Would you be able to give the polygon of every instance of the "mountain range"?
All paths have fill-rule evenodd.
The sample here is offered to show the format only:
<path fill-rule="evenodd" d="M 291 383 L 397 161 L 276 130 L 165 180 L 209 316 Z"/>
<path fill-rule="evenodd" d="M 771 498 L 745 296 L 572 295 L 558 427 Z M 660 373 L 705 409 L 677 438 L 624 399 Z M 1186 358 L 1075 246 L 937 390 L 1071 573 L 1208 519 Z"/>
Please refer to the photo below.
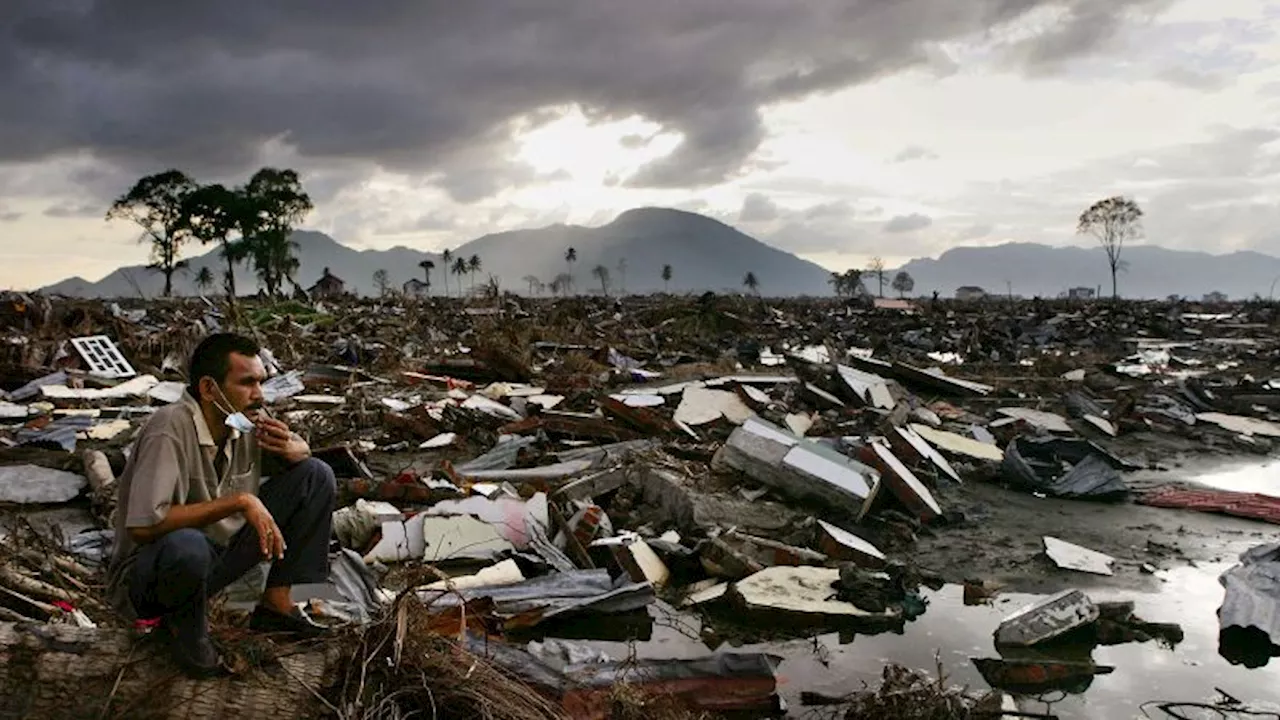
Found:
<path fill-rule="evenodd" d="M 662 267 L 670 264 L 674 274 L 668 288 L 673 292 L 740 291 L 748 271 L 758 277 L 760 293 L 771 296 L 830 295 L 829 270 L 766 244 L 712 218 L 679 210 L 644 208 L 626 211 L 608 224 L 594 228 L 566 225 L 489 234 L 454 249 L 454 257 L 480 257 L 482 270 L 461 277 L 446 272 L 441 255 L 400 246 L 385 250 L 355 250 L 318 231 L 296 231 L 299 284 L 312 285 L 326 269 L 344 281 L 348 290 L 367 296 L 376 292 L 374 273 L 385 268 L 391 287 L 398 288 L 411 279 L 425 280 L 420 262 L 431 259 L 433 293 L 441 295 L 447 278 L 450 295 L 495 277 L 504 289 L 527 294 L 530 277 L 545 285 L 564 272 L 573 275 L 576 292 L 601 292 L 601 283 L 592 271 L 597 266 L 608 268 L 610 292 L 646 293 L 663 290 Z M 1110 278 L 1105 255 L 1100 248 L 1054 247 L 1030 243 L 1011 243 L 997 246 L 952 248 L 935 258 L 914 259 L 902 266 L 915 280 L 913 295 L 952 297 L 960 286 L 978 286 L 993 294 L 1056 297 L 1073 287 L 1089 287 L 1110 294 Z M 1194 298 L 1216 290 L 1232 297 L 1269 296 L 1280 273 L 1280 258 L 1251 251 L 1219 255 L 1136 244 L 1123 250 L 1126 269 L 1119 276 L 1120 295 L 1133 298 L 1162 298 L 1174 294 Z M 120 268 L 95 283 L 76 277 L 42 288 L 43 292 L 82 297 L 159 296 L 164 278 L 140 266 Z M 220 278 L 224 266 L 216 248 L 189 259 L 189 269 L 174 276 L 174 291 L 179 294 L 195 294 L 194 276 L 206 265 Z M 256 280 L 247 266 L 236 273 L 241 293 L 257 292 Z M 564 256 L 570 246 L 577 252 L 577 262 L 567 263 Z M 889 294 L 896 269 L 888 271 L 884 291 Z M 875 279 L 863 278 L 868 290 L 879 291 Z"/>
<path fill-rule="evenodd" d="M 663 265 L 672 265 L 673 275 L 668 288 L 674 292 L 714 290 L 720 292 L 741 290 L 747 272 L 756 274 L 761 294 L 782 296 L 830 294 L 829 272 L 820 266 L 770 246 L 716 220 L 698 214 L 659 208 L 642 208 L 624 212 L 608 225 L 594 228 L 566 225 L 489 234 L 453 249 L 454 257 L 480 257 L 482 269 L 474 275 L 447 275 L 451 295 L 496 276 L 504 289 L 527 294 L 530 277 L 548 285 L 561 273 L 571 274 L 576 292 L 601 292 L 602 284 L 592 271 L 599 264 L 608 269 L 610 292 L 644 293 L 664 290 Z M 346 283 L 346 289 L 365 295 L 376 294 L 374 273 L 385 268 L 391 288 L 399 288 L 410 279 L 426 280 L 419 264 L 426 259 L 436 264 L 431 273 L 432 293 L 443 294 L 446 275 L 442 256 L 401 246 L 385 250 L 354 250 L 317 231 L 296 231 L 293 236 L 300 264 L 296 277 L 301 286 L 311 286 L 327 269 Z M 95 283 L 76 277 L 42 288 L 43 292 L 82 297 L 158 296 L 163 288 L 163 276 L 139 266 L 120 268 Z M 206 265 L 220 278 L 226 265 L 216 249 L 188 259 L 187 270 L 173 276 L 175 294 L 195 294 L 194 276 Z M 257 292 L 256 280 L 247 266 L 237 272 L 237 286 L 240 293 Z M 565 261 L 568 248 L 576 249 L 576 263 Z M 625 259 L 625 270 L 618 264 Z"/>

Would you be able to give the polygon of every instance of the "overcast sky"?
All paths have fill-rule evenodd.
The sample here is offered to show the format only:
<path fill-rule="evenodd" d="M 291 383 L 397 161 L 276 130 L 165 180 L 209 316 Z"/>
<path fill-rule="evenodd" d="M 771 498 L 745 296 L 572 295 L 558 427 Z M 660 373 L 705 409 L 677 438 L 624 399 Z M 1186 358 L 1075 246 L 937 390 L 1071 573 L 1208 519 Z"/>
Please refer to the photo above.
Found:
<path fill-rule="evenodd" d="M 1217 252 L 1251 249 L 1280 255 L 1280 0 L 710 0 L 475 0 L 289 0 L 186 3 L 169 0 L 2 0 L 0 9 L 0 287 L 31 288 L 77 274 L 95 280 L 119 265 L 146 261 L 134 227 L 101 220 L 108 203 L 141 175 L 177 166 L 203 181 L 239 182 L 264 163 L 298 168 L 318 208 L 305 224 L 352 246 L 444 249 L 491 231 L 556 223 L 601 224 L 626 208 L 658 204 L 703 212 L 835 270 L 861 266 L 878 254 L 891 265 L 965 244 L 1089 242 L 1073 235 L 1075 217 L 1092 201 L 1118 192 L 1136 197 L 1146 211 L 1147 243 Z"/>

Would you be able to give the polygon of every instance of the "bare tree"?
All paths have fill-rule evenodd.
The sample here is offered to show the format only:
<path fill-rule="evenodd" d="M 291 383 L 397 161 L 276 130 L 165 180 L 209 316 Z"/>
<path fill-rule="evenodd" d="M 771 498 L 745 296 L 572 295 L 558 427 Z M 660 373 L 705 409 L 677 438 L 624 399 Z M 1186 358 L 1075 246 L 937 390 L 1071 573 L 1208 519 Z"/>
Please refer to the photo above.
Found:
<path fill-rule="evenodd" d="M 1117 274 L 1126 266 L 1120 257 L 1126 240 L 1135 240 L 1141 238 L 1143 234 L 1141 222 L 1143 212 L 1135 201 L 1121 196 L 1115 196 L 1096 202 L 1079 216 L 1077 234 L 1091 234 L 1098 239 L 1107 256 L 1113 287 L 1113 299 L 1118 299 Z"/>
<path fill-rule="evenodd" d="M 535 289 L 540 283 L 539 278 L 536 276 L 531 274 L 523 277 L 522 280 L 528 284 L 528 293 L 530 296 L 534 295 Z"/>
<path fill-rule="evenodd" d="M 601 263 L 593 268 L 592 273 L 601 283 L 602 293 L 607 296 L 609 294 L 610 272 L 608 268 Z"/>
<path fill-rule="evenodd" d="M 620 286 L 619 289 L 621 295 L 626 296 L 626 273 L 628 268 L 628 264 L 625 257 L 619 260 L 616 266 L 616 269 L 619 275 Z"/>
<path fill-rule="evenodd" d="M 884 262 L 881 257 L 877 256 L 872 258 L 867 273 L 870 276 L 875 278 L 878 282 L 878 295 L 881 297 L 885 296 L 883 290 L 887 275 Z"/>
<path fill-rule="evenodd" d="M 373 273 L 373 281 L 380 297 L 386 296 L 389 284 L 389 275 L 387 269 L 379 269 Z"/>
<path fill-rule="evenodd" d="M 745 276 L 743 280 L 743 285 L 752 293 L 758 294 L 759 281 L 754 272 L 749 271 Z"/>

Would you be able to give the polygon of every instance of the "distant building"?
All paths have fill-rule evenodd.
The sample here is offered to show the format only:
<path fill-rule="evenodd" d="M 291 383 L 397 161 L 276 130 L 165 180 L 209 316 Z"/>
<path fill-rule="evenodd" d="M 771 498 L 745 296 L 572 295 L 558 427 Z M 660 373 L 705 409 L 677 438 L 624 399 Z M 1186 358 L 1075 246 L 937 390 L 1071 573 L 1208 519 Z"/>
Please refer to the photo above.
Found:
<path fill-rule="evenodd" d="M 312 286 L 308 290 L 308 295 L 314 299 L 325 298 L 331 298 L 343 295 L 345 291 L 345 283 L 337 277 L 332 275 L 329 268 L 325 267 L 321 278 Z"/>
<path fill-rule="evenodd" d="M 416 278 L 413 278 L 403 284 L 402 288 L 404 295 L 411 297 L 425 297 L 429 295 L 430 291 L 430 284 Z"/>
<path fill-rule="evenodd" d="M 976 286 L 962 286 L 957 289 L 955 295 L 955 299 L 961 301 L 975 301 L 984 299 L 987 294 L 983 288 Z"/>
<path fill-rule="evenodd" d="M 1222 304 L 1229 301 L 1229 297 L 1224 293 L 1217 291 L 1206 293 L 1203 297 L 1203 302 L 1207 304 Z"/>
<path fill-rule="evenodd" d="M 1085 287 L 1076 287 L 1068 290 L 1068 297 L 1073 300 L 1092 300 L 1096 298 L 1096 292 L 1095 288 Z"/>

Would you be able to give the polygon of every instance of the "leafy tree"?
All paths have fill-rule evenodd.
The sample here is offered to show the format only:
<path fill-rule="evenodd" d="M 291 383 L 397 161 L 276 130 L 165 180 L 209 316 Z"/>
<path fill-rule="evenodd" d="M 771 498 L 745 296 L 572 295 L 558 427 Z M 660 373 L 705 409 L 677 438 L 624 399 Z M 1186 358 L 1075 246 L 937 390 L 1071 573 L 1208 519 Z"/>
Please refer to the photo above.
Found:
<path fill-rule="evenodd" d="M 435 263 L 429 259 L 424 259 L 417 265 L 424 270 L 424 275 L 427 294 L 430 295 L 431 281 L 431 272 L 435 267 Z"/>
<path fill-rule="evenodd" d="M 482 269 L 482 262 L 479 256 L 474 253 L 468 261 L 468 270 L 471 276 L 471 286 L 474 291 L 475 284 L 475 274 Z"/>
<path fill-rule="evenodd" d="M 750 292 L 758 294 L 759 281 L 754 272 L 749 271 L 745 276 L 743 280 L 743 284 Z"/>
<path fill-rule="evenodd" d="M 914 288 L 914 280 L 909 273 L 904 270 L 898 272 L 894 278 L 892 285 L 893 289 L 897 290 L 901 299 L 907 293 L 912 292 Z"/>
<path fill-rule="evenodd" d="M 1107 256 L 1113 287 L 1113 299 L 1118 298 L 1117 275 L 1126 266 L 1120 257 L 1126 240 L 1135 240 L 1141 238 L 1143 234 L 1141 222 L 1143 212 L 1135 201 L 1121 196 L 1114 196 L 1096 202 L 1079 216 L 1077 234 L 1092 234 L 1098 239 Z"/>
<path fill-rule="evenodd" d="M 210 287 L 214 284 L 214 275 L 207 265 L 200 269 L 195 278 L 195 284 L 202 294 L 207 292 Z"/>
<path fill-rule="evenodd" d="M 669 292 L 669 284 L 673 276 L 673 267 L 669 264 L 664 264 L 661 277 L 664 283 L 664 292 Z"/>
<path fill-rule="evenodd" d="M 883 288 L 887 275 L 884 262 L 881 257 L 877 256 L 871 260 L 867 274 L 878 281 L 878 293 L 879 297 L 884 297 Z"/>
<path fill-rule="evenodd" d="M 571 247 L 566 250 L 565 259 L 569 267 L 568 278 L 568 285 L 571 289 L 574 283 L 573 276 L 573 268 L 578 258 L 578 256 L 575 248 Z"/>
<path fill-rule="evenodd" d="M 601 282 L 602 293 L 607 296 L 609 289 L 610 274 L 609 269 L 602 264 L 593 267 L 592 274 Z"/>
<path fill-rule="evenodd" d="M 865 292 L 862 281 L 863 271 L 851 268 L 845 271 L 843 275 L 844 279 L 845 290 L 850 298 L 858 296 L 861 292 Z"/>
<path fill-rule="evenodd" d="M 151 262 L 147 267 L 163 274 L 165 278 L 163 294 L 166 298 L 172 295 L 172 275 L 187 264 L 180 257 L 182 243 L 191 236 L 191 229 L 186 219 L 187 199 L 198 187 L 193 180 L 176 169 L 140 178 L 130 190 L 113 202 L 106 214 L 106 219 L 128 219 L 144 229 L 140 240 L 151 242 Z"/>
<path fill-rule="evenodd" d="M 293 254 L 298 244 L 290 239 L 294 226 L 313 209 L 312 201 L 302 188 L 296 171 L 289 169 L 282 170 L 267 167 L 259 170 L 240 191 L 242 207 L 240 227 L 242 236 L 249 245 L 248 250 L 253 262 L 255 271 L 269 295 L 278 295 L 286 280 L 292 282 L 299 265 L 298 258 Z"/>
<path fill-rule="evenodd" d="M 528 293 L 530 296 L 534 295 L 535 288 L 541 284 L 538 277 L 531 274 L 523 277 L 522 280 L 528 284 Z"/>
<path fill-rule="evenodd" d="M 467 260 L 462 257 L 456 257 L 452 267 L 452 272 L 458 279 L 459 294 L 462 295 L 461 286 L 461 277 L 469 272 L 469 266 Z"/>
<path fill-rule="evenodd" d="M 236 296 L 235 266 L 248 257 L 248 244 L 241 240 L 234 240 L 230 237 L 240 226 L 245 208 L 242 195 L 218 183 L 199 187 L 185 199 L 184 219 L 193 238 L 204 244 L 219 243 L 221 256 L 227 264 L 224 279 L 228 297 L 233 301 Z"/>
<path fill-rule="evenodd" d="M 389 284 L 389 275 L 387 269 L 379 269 L 373 273 L 373 281 L 381 298 L 386 296 Z"/>
<path fill-rule="evenodd" d="M 453 257 L 453 252 L 447 248 L 441 254 L 443 263 L 443 267 L 445 291 L 445 296 L 448 297 L 449 292 L 448 273 L 451 268 L 450 264 Z"/>

